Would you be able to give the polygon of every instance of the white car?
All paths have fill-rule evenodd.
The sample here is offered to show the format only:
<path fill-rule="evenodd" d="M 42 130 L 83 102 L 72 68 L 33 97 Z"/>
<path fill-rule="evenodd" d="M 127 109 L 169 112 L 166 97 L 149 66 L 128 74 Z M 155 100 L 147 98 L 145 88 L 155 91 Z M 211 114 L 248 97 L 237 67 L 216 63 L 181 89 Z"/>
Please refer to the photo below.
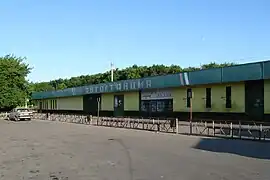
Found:
<path fill-rule="evenodd" d="M 9 120 L 13 120 L 17 121 L 24 120 L 31 120 L 32 115 L 30 110 L 27 108 L 15 108 L 9 113 L 8 118 Z"/>

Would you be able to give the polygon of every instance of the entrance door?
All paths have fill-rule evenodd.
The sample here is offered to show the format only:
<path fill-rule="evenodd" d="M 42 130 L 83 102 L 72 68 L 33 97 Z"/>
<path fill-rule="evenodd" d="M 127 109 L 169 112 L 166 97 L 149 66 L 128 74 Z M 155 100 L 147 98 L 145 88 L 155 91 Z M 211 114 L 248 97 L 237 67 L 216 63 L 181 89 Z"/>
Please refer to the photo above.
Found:
<path fill-rule="evenodd" d="M 84 95 L 83 98 L 83 109 L 85 113 L 90 114 L 94 116 L 98 116 L 99 114 L 100 109 L 101 95 L 99 94 L 87 94 L 89 95 Z"/>
<path fill-rule="evenodd" d="M 264 84 L 263 80 L 259 80 L 257 81 L 246 81 L 245 84 L 245 110 L 250 120 L 258 121 L 262 121 L 263 120 L 264 112 Z"/>
<path fill-rule="evenodd" d="M 124 116 L 124 95 L 115 95 L 114 98 L 114 115 L 115 117 L 120 116 Z"/>

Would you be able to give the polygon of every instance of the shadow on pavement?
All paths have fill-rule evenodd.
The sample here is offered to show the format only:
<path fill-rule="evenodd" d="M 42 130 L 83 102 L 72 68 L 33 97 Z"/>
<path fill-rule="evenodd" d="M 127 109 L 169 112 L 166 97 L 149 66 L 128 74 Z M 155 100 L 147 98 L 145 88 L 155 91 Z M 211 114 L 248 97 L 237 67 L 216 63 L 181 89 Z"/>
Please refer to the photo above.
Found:
<path fill-rule="evenodd" d="M 203 138 L 194 146 L 192 147 L 195 149 L 204 150 L 213 152 L 226 153 L 234 154 L 242 156 L 255 158 L 259 159 L 263 159 L 270 160 L 270 143 L 268 142 L 257 142 L 253 141 L 237 140 L 224 139 L 214 138 Z"/>

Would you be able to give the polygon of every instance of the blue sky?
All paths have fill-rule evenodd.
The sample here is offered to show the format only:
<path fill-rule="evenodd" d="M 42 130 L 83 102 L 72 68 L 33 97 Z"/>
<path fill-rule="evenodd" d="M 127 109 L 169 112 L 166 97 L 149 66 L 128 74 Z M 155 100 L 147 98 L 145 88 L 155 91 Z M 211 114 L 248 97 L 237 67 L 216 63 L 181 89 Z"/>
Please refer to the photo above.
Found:
<path fill-rule="evenodd" d="M 122 68 L 136 64 L 141 65 L 164 64 L 168 65 L 175 64 L 185 67 L 190 66 L 196 66 L 214 61 L 219 63 L 226 62 L 233 62 L 244 63 L 270 59 L 270 0 L 190 0 L 186 1 L 176 0 L 64 0 L 60 1 L 50 0 L 43 1 L 31 0 L 2 0 L 0 4 L 0 56 L 13 53 L 18 56 L 26 57 L 29 64 L 34 68 L 29 76 L 30 81 L 46 81 L 59 78 L 66 78 L 86 74 L 92 74 L 107 71 L 112 60 L 117 68 Z"/>

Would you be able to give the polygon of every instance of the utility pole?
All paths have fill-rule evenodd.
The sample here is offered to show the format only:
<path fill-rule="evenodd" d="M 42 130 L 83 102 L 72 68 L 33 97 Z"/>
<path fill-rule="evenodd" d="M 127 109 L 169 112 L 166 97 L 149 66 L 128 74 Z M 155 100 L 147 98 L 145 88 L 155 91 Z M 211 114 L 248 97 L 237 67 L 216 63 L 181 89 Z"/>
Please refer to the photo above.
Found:
<path fill-rule="evenodd" d="M 111 65 L 111 82 L 113 82 L 114 74 L 113 75 L 114 71 L 114 67 L 112 61 L 110 65 Z"/>

